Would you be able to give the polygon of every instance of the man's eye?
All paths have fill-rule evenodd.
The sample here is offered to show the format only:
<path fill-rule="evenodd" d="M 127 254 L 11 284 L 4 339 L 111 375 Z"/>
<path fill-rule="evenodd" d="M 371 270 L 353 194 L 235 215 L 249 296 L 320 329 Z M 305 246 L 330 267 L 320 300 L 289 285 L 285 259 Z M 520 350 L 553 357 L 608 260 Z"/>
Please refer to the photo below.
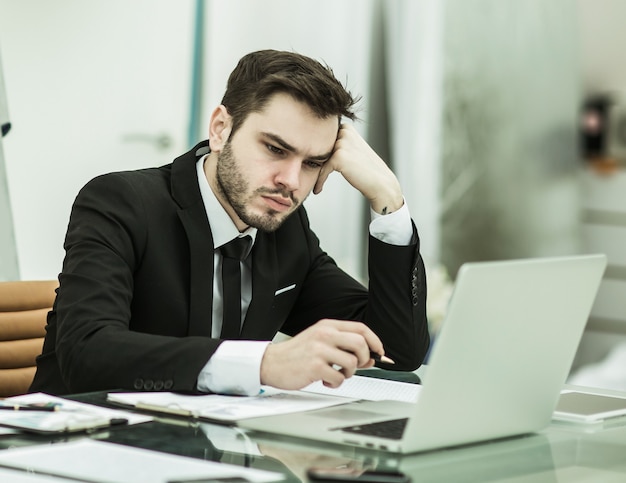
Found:
<path fill-rule="evenodd" d="M 318 169 L 322 167 L 323 163 L 315 161 L 309 160 L 304 162 L 305 165 L 311 168 Z"/>
<path fill-rule="evenodd" d="M 274 146 L 270 144 L 267 144 L 267 149 L 274 154 L 283 154 L 283 150 Z"/>

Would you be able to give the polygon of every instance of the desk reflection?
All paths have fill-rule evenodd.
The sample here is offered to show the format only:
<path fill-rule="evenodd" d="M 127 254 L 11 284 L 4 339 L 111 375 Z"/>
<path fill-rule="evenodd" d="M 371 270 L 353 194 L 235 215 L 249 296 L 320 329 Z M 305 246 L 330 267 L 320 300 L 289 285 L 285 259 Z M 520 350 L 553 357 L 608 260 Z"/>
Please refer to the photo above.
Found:
<path fill-rule="evenodd" d="M 155 451 L 283 473 L 287 482 L 307 483 L 306 471 L 311 467 L 330 468 L 374 469 L 381 471 L 399 471 L 411 476 L 415 483 L 451 481 L 476 482 L 541 482 L 626 481 L 626 419 L 599 427 L 553 424 L 538 434 L 409 455 L 401 455 L 250 431 L 235 427 L 201 422 L 184 418 L 157 416 L 154 421 L 137 425 L 108 428 L 89 434 L 80 434 L 69 436 L 42 436 L 19 434 L 0 437 L 0 449 L 41 444 L 59 443 L 86 437 Z M 107 406 L 104 394 L 90 394 L 79 397 L 81 401 Z"/>

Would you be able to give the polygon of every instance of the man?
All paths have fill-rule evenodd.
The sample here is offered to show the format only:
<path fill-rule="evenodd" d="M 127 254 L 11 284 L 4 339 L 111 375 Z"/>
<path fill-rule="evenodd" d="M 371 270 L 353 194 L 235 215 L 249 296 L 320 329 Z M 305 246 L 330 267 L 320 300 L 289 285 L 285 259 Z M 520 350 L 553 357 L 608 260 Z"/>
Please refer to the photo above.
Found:
<path fill-rule="evenodd" d="M 62 394 L 106 389 L 191 391 L 257 395 L 261 384 L 297 390 L 318 379 L 335 388 L 358 369 L 374 366 L 373 353 L 383 357 L 380 367 L 411 370 L 420 366 L 429 344 L 425 307 L 426 284 L 417 235 L 396 177 L 351 126 L 341 123 L 342 117 L 353 119 L 355 100 L 334 77 L 330 69 L 305 56 L 287 52 L 261 51 L 245 55 L 231 74 L 224 97 L 210 118 L 209 139 L 168 165 L 158 168 L 104 175 L 89 182 L 77 196 L 72 212 L 65 243 L 66 254 L 55 304 L 48 318 L 47 334 L 31 390 Z M 373 213 L 369 246 L 369 291 L 341 270 L 320 247 L 302 204 L 311 191 L 318 194 L 332 171 L 337 171 L 369 200 Z M 236 284 L 241 293 L 233 316 L 221 275 L 229 257 L 221 249 L 234 238 L 250 237 L 254 244 L 243 249 L 241 281 Z M 279 343 L 269 343 L 278 331 L 294 337 Z M 234 329 L 227 319 L 236 318 L 234 335 L 222 335 Z"/>

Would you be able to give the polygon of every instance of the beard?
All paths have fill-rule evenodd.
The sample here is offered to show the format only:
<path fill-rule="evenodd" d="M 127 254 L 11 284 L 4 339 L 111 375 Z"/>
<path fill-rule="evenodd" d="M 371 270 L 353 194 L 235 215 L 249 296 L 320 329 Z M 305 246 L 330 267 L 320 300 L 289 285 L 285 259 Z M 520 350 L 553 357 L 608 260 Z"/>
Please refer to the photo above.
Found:
<path fill-rule="evenodd" d="M 226 199 L 240 219 L 247 225 L 265 232 L 272 232 L 279 228 L 289 215 L 293 213 L 301 203 L 289 192 L 285 190 L 262 187 L 258 188 L 249 194 L 249 185 L 232 151 L 230 141 L 227 141 L 223 149 L 218 155 L 216 174 L 217 185 L 221 195 Z M 264 194 L 279 194 L 292 200 L 293 206 L 291 211 L 285 214 L 269 208 L 262 214 L 251 213 L 247 206 L 257 197 Z"/>

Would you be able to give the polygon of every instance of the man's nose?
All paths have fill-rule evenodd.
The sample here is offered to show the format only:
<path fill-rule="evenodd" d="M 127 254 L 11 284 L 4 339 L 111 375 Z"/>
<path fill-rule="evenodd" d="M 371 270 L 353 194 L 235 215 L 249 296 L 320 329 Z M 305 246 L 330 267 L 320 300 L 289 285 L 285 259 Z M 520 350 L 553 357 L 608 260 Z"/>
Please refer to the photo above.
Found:
<path fill-rule="evenodd" d="M 301 168 L 302 164 L 300 160 L 294 159 L 293 160 L 285 161 L 281 166 L 275 180 L 277 184 L 284 186 L 288 191 L 294 191 L 299 188 Z"/>

